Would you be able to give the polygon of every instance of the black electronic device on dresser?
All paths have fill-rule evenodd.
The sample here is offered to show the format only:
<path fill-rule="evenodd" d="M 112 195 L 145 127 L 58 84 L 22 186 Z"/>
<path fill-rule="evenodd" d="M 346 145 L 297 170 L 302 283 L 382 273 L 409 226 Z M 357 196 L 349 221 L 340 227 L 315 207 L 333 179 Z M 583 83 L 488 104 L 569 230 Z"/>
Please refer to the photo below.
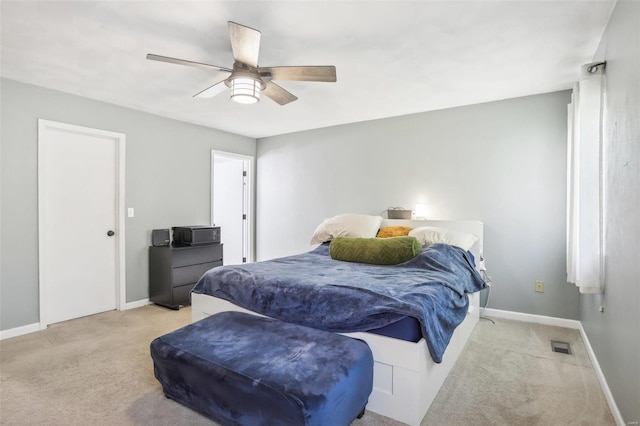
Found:
<path fill-rule="evenodd" d="M 176 245 L 162 246 L 149 246 L 149 290 L 150 302 L 176 310 L 182 305 L 190 305 L 190 294 L 198 279 L 207 271 L 212 268 L 223 264 L 223 245 L 219 243 L 185 246 Z"/>
<path fill-rule="evenodd" d="M 195 245 L 202 245 L 207 244 L 220 243 L 221 239 L 221 234 L 220 227 L 210 226 L 177 226 L 172 228 L 173 234 L 173 243 L 176 245 L 186 245 L 190 246 Z"/>

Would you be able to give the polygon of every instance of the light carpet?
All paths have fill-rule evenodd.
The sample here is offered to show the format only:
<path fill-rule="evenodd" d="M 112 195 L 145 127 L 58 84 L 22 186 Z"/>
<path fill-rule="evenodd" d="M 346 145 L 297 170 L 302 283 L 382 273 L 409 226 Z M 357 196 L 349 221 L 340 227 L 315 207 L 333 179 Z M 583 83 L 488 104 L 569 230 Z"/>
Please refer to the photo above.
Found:
<path fill-rule="evenodd" d="M 216 425 L 212 421 L 166 398 L 154 377 L 149 345 L 153 338 L 190 323 L 191 308 L 174 311 L 152 305 L 123 312 L 113 311 L 52 325 L 43 331 L 0 341 L 0 425 Z M 422 422 L 426 425 L 609 425 L 615 424 L 579 334 L 576 330 L 497 319 L 495 324 L 485 320 L 480 321 L 465 349 Z M 402 424 L 368 411 L 364 417 L 353 422 L 354 426 L 377 426 Z M 550 347 L 550 339 L 568 341 L 575 352 L 571 355 L 552 353 Z"/>

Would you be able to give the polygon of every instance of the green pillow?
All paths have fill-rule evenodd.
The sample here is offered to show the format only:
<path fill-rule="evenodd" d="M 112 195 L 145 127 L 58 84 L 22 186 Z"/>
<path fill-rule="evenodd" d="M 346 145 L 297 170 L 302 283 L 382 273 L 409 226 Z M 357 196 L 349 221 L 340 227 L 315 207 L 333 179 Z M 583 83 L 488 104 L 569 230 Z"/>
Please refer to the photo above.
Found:
<path fill-rule="evenodd" d="M 413 258 L 422 252 L 422 246 L 416 238 L 411 236 L 399 236 L 401 237 L 381 238 L 369 238 L 337 237 L 332 240 L 330 244 L 329 251 L 332 259 L 344 261 L 382 265 L 393 265 L 403 263 Z"/>

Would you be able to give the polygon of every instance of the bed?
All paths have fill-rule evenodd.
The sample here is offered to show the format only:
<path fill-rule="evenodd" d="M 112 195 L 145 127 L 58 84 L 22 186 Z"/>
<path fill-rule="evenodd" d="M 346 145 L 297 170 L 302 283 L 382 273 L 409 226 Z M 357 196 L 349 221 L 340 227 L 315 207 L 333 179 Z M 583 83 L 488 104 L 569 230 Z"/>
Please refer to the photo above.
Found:
<path fill-rule="evenodd" d="M 379 324 L 369 323 L 367 331 L 348 332 L 339 328 L 329 330 L 363 340 L 369 344 L 374 356 L 374 384 L 367 408 L 374 412 L 411 425 L 419 425 L 477 323 L 479 316 L 479 297 L 477 291 L 467 294 L 468 304 L 464 301 L 464 312 L 457 319 L 462 321 L 454 330 L 447 345 L 439 349 L 437 343 L 425 338 L 393 337 L 398 332 L 386 327 L 371 327 Z M 228 311 L 239 311 L 260 315 L 250 308 L 277 318 L 279 313 L 250 306 L 240 295 L 236 303 L 203 293 L 204 284 L 199 283 L 192 294 L 192 318 L 194 322 L 219 312 Z M 483 240 L 483 224 L 478 221 L 435 221 L 385 220 L 380 226 L 437 227 L 472 234 L 478 237 L 469 250 L 477 260 L 481 259 Z M 409 330 L 419 324 L 423 333 L 429 333 L 423 321 L 419 323 L 409 314 L 398 321 L 392 321 L 396 325 L 403 323 L 408 324 Z M 305 256 L 326 256 L 321 245 Z M 329 324 L 328 327 L 339 327 L 340 318 L 336 319 L 336 324 Z M 352 325 L 352 329 L 359 330 L 360 323 Z M 322 257 L 320 262 L 329 262 Z M 402 328 L 402 332 L 406 333 L 407 328 Z M 390 305 L 392 311 L 395 305 Z M 292 318 L 278 318 L 288 320 Z"/>

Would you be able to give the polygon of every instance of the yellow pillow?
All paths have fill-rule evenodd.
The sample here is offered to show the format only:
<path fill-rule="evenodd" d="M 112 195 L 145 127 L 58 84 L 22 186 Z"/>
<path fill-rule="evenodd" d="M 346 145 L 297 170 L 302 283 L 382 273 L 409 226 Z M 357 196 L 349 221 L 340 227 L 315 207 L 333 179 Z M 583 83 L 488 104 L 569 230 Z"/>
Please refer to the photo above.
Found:
<path fill-rule="evenodd" d="M 385 238 L 401 236 L 407 236 L 412 229 L 411 227 L 401 226 L 387 226 L 389 227 L 384 227 L 379 230 L 376 236 L 378 238 Z"/>

